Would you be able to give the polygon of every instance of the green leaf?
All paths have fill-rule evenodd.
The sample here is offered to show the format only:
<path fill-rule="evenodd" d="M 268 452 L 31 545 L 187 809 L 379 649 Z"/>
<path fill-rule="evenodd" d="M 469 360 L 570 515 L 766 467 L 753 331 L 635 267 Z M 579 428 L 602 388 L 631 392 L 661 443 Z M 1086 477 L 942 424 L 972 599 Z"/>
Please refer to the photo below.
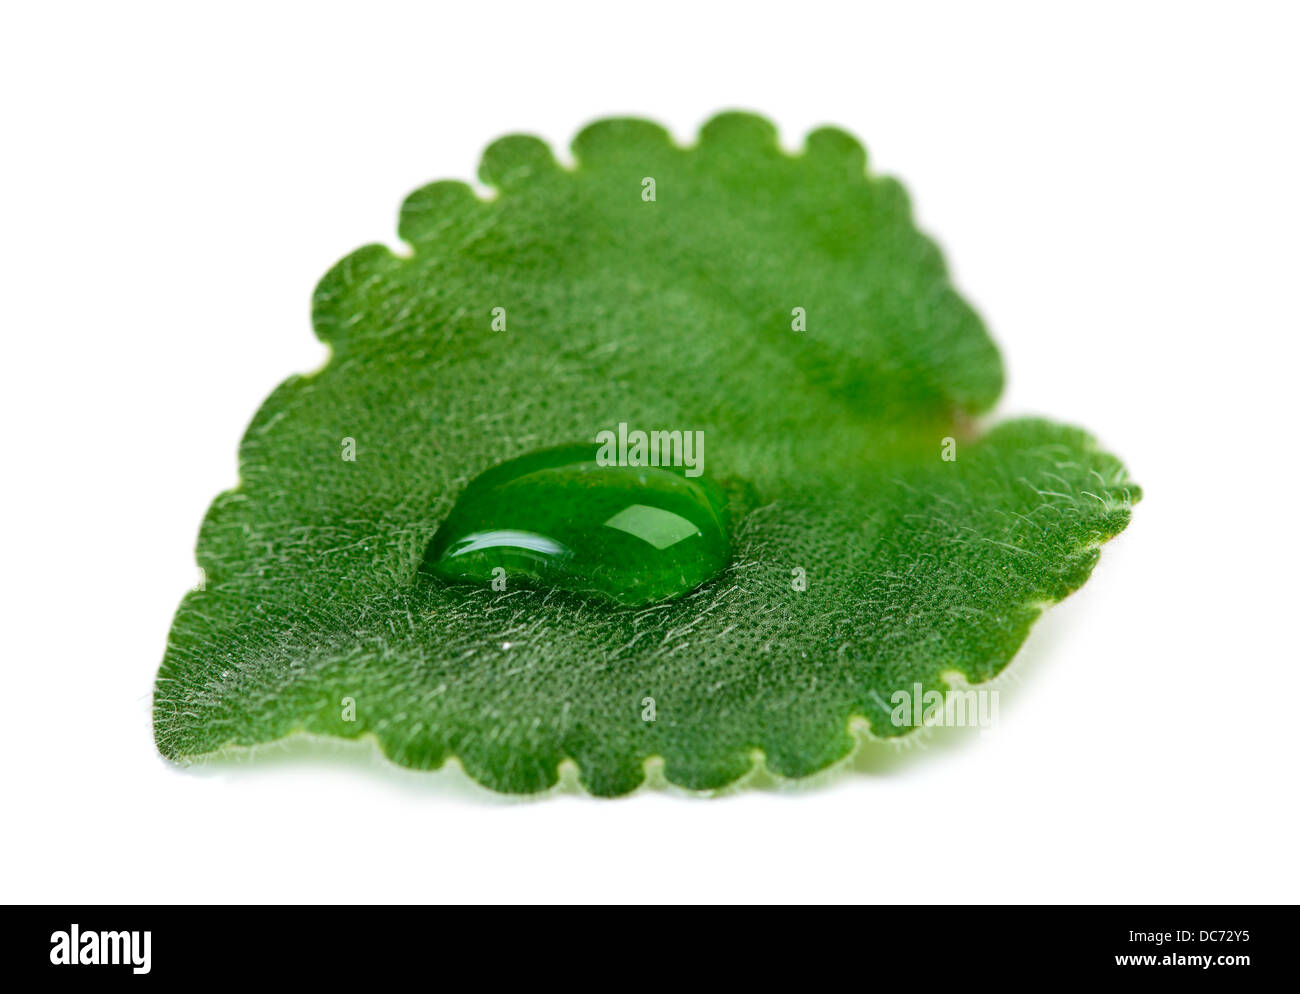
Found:
<path fill-rule="evenodd" d="M 575 138 L 576 168 L 563 169 L 539 139 L 509 136 L 487 148 L 480 175 L 499 195 L 483 201 L 464 183 L 435 182 L 407 198 L 398 225 L 410 256 L 368 245 L 327 273 L 314 295 L 313 324 L 333 355 L 320 372 L 288 378 L 258 411 L 240 447 L 241 484 L 216 498 L 202 526 L 197 552 L 207 583 L 182 601 L 156 683 L 155 740 L 165 756 L 183 760 L 305 732 L 345 738 L 372 736 L 395 763 L 433 769 L 456 756 L 473 778 L 499 791 L 532 792 L 556 783 L 561 762 L 571 759 L 588 791 L 613 796 L 638 787 L 651 757 L 661 757 L 666 780 L 692 789 L 720 788 L 761 761 L 779 776 L 806 776 L 848 755 L 862 721 L 879 737 L 905 733 L 890 718 L 893 691 L 989 680 L 1009 662 L 1041 610 L 1081 585 L 1095 565 L 1099 545 L 1125 528 L 1139 493 L 1119 463 L 1079 430 L 1032 419 L 1004 423 L 977 437 L 971 418 L 992 407 L 1002 388 L 1001 362 L 979 319 L 950 286 L 939 250 L 915 229 L 906 195 L 896 181 L 867 175 L 862 146 L 838 129 L 813 131 L 800 155 L 784 154 L 768 121 L 727 113 L 706 124 L 695 148 L 678 148 L 661 128 L 641 120 L 602 120 Z M 709 472 L 741 493 L 732 509 L 733 560 L 721 575 L 678 599 L 631 609 L 557 590 L 438 584 L 417 572 L 432 536 L 469 481 L 497 463 L 544 447 L 586 441 L 615 424 L 705 432 Z"/>

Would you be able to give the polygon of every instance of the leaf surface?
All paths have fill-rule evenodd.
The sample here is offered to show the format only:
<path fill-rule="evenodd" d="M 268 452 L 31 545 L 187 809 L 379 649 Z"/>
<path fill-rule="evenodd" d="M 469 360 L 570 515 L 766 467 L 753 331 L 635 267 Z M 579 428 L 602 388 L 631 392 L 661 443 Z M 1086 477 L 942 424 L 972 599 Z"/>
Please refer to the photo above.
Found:
<path fill-rule="evenodd" d="M 533 792 L 556 783 L 560 762 L 572 759 L 587 790 L 612 796 L 639 786 L 649 757 L 662 757 L 667 780 L 692 789 L 720 788 L 748 772 L 760 758 L 779 776 L 802 777 L 852 751 L 851 722 L 865 719 L 876 736 L 906 733 L 889 718 L 895 690 L 989 680 L 1010 661 L 1041 609 L 1079 587 L 1095 565 L 1100 544 L 1123 529 L 1140 494 L 1119 463 L 1079 430 L 1033 419 L 1003 423 L 977 436 L 973 419 L 993 406 L 1002 388 L 1002 363 L 979 318 L 953 290 L 937 247 L 915 229 L 905 192 L 895 181 L 868 175 L 862 146 L 838 129 L 815 130 L 798 156 L 783 152 L 768 121 L 727 113 L 706 124 L 695 148 L 679 148 L 657 125 L 635 120 L 598 121 L 577 136 L 570 170 L 538 139 L 511 135 L 487 148 L 479 174 L 498 194 L 484 201 L 462 182 L 435 182 L 407 198 L 398 224 L 410 256 L 369 245 L 344 259 L 321 280 L 313 300 L 314 327 L 333 353 L 321 371 L 285 381 L 258 411 L 240 446 L 240 486 L 217 497 L 202 526 L 197 554 L 207 582 L 181 603 L 154 690 L 155 741 L 166 756 L 183 760 L 305 732 L 347 738 L 371 735 L 397 764 L 434 769 L 454 755 L 477 780 L 499 791 Z M 625 609 L 561 591 L 443 585 L 416 574 L 428 543 L 469 480 L 500 462 L 543 447 L 586 441 L 620 422 L 645 429 L 703 430 L 708 471 L 733 492 L 734 558 L 723 574 L 680 599 Z M 956 440 L 956 461 L 940 459 L 945 438 Z M 495 309 L 504 308 L 506 331 L 491 330 Z M 799 307 L 807 330 L 791 330 Z"/>

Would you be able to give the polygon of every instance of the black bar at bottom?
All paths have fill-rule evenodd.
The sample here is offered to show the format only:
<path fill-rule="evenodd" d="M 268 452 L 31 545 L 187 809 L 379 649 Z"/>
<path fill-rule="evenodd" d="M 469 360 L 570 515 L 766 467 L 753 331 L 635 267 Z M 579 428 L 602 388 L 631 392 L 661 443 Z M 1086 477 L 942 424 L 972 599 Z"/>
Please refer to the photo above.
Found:
<path fill-rule="evenodd" d="M 1234 985 L 1293 974 L 1292 908 L 1223 906 L 1028 907 L 1024 906 L 774 908 L 770 907 L 523 907 L 519 908 L 343 906 L 30 906 L 8 909 L 0 970 L 35 980 L 212 981 L 278 977 L 335 984 L 419 978 L 423 984 L 463 986 L 469 974 L 494 983 L 513 973 L 536 982 L 552 982 L 557 971 L 592 984 L 639 982 L 652 986 L 697 981 L 700 968 L 731 981 L 779 962 L 814 979 L 842 969 L 873 985 L 971 979 L 1121 978 Z"/>

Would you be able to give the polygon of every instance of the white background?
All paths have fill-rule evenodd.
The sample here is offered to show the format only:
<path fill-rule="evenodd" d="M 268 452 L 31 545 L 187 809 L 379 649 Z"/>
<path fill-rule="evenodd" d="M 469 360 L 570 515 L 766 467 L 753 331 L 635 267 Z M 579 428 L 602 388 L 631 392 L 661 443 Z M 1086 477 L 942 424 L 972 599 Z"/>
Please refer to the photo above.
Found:
<path fill-rule="evenodd" d="M 3 330 L 3 796 L 0 899 L 30 901 L 1297 901 L 1296 360 L 1300 162 L 1296 17 L 1279 4 L 882 5 L 504 4 L 421 5 L 301 5 L 11 5 L 0 23 L 0 319 Z M 658 790 L 605 802 L 572 792 L 525 802 L 489 795 L 456 770 L 414 775 L 352 750 L 295 750 L 251 763 L 182 771 L 155 754 L 150 733 L 150 686 L 178 598 L 196 581 L 192 545 L 208 501 L 236 480 L 235 445 L 253 411 L 280 379 L 324 360 L 307 319 L 312 285 L 338 257 L 368 241 L 395 241 L 396 208 L 407 191 L 435 178 L 474 176 L 479 150 L 504 131 L 535 131 L 561 151 L 583 123 L 611 112 L 654 116 L 685 143 L 712 112 L 737 106 L 769 114 L 792 150 L 816 123 L 833 122 L 863 136 L 875 170 L 899 176 L 1003 350 L 1010 380 L 1000 414 L 1043 413 L 1085 425 L 1124 459 L 1148 495 L 1084 589 L 1044 617 L 1006 676 L 997 729 L 917 738 L 902 753 L 870 748 L 847 770 L 800 788 L 749 790 L 711 801 Z"/>

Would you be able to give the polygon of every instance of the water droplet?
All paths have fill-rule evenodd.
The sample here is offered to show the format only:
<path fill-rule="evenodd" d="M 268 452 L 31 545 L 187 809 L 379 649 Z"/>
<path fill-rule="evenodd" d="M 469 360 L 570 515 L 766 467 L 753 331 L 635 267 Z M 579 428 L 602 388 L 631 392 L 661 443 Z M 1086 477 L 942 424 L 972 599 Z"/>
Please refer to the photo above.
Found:
<path fill-rule="evenodd" d="M 638 605 L 680 596 L 720 573 L 731 557 L 726 492 L 707 476 L 687 477 L 681 468 L 641 466 L 603 466 L 596 462 L 597 445 L 581 444 L 543 450 L 504 462 L 482 473 L 470 483 L 435 534 L 420 570 L 447 580 L 509 586 L 518 581 L 603 596 L 623 604 Z"/>

